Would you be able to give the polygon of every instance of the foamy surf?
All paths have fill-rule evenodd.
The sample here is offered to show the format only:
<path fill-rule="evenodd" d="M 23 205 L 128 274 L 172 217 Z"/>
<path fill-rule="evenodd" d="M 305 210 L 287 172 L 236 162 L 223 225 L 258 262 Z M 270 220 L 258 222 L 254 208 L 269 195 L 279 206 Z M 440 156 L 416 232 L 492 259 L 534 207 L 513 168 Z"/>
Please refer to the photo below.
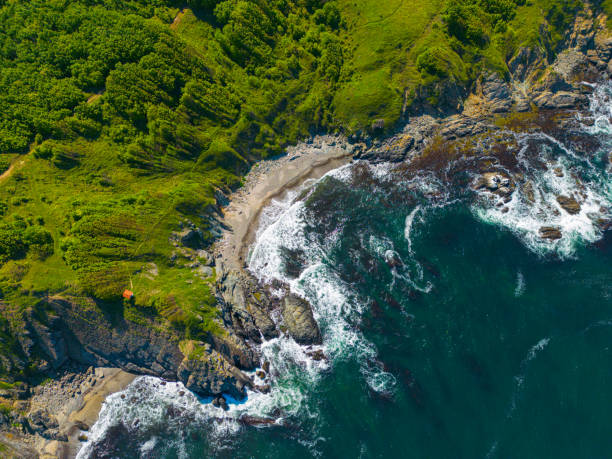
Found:
<path fill-rule="evenodd" d="M 612 181 L 610 175 L 610 168 L 606 166 L 607 156 L 612 145 L 612 128 L 608 119 L 612 114 L 612 85 L 606 84 L 597 85 L 591 97 L 590 111 L 595 121 L 592 126 L 582 126 L 585 131 L 597 135 L 603 146 L 601 150 L 590 154 L 574 151 L 570 147 L 547 135 L 539 133 L 517 135 L 517 141 L 521 148 L 518 154 L 519 164 L 526 181 L 522 188 L 514 192 L 510 201 L 506 203 L 482 200 L 472 205 L 473 213 L 482 221 L 505 227 L 519 237 L 529 249 L 541 255 L 554 253 L 563 258 L 572 257 L 580 246 L 595 242 L 603 236 L 601 221 L 611 219 L 612 195 Z M 539 142 L 539 161 L 543 161 L 547 167 L 543 170 L 532 165 L 525 152 L 530 141 Z M 570 214 L 558 201 L 559 196 L 574 198 L 580 205 L 580 211 Z M 555 240 L 546 240 L 541 237 L 540 230 L 547 227 L 559 230 L 562 236 Z"/>

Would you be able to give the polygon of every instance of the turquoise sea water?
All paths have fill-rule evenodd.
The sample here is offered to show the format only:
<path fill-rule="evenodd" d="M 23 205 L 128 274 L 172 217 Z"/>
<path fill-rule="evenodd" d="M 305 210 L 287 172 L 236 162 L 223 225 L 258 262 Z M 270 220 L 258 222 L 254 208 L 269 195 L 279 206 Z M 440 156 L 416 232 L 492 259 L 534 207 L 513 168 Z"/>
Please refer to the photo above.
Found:
<path fill-rule="evenodd" d="M 583 126 L 583 133 L 594 138 L 593 147 L 579 152 L 576 145 L 537 135 L 520 141 L 535 144 L 540 158 L 548 167 L 535 167 L 526 155 L 520 170 L 536 186 L 536 201 L 528 205 L 518 192 L 505 210 L 468 189 L 455 190 L 429 176 L 407 177 L 395 172 L 391 166 L 359 163 L 336 170 L 303 193 L 296 193 L 272 204 L 250 255 L 249 269 L 265 283 L 278 279 L 290 284 L 292 290 L 310 300 L 322 331 L 327 362 L 315 362 L 287 336 L 264 343 L 261 352 L 270 363 L 274 387 L 269 395 L 251 394 L 247 400 L 233 404 L 228 415 L 190 394 L 179 396 L 180 384 L 161 385 L 155 378 L 140 378 L 122 394 L 109 397 L 81 457 L 358 458 L 412 457 L 417 458 L 610 457 L 612 446 L 612 233 L 599 230 L 596 217 L 609 216 L 612 192 L 607 155 L 612 145 L 609 117 L 609 87 L 599 87 L 591 103 L 596 124 Z M 582 212 L 571 217 L 556 207 L 554 195 L 580 193 Z M 235 420 L 242 414 L 279 417 L 277 426 L 245 427 Z M 563 230 L 563 239 L 553 243 L 540 240 L 538 230 L 541 225 L 555 225 Z M 563 168 L 563 178 L 551 172 L 554 166 Z"/>

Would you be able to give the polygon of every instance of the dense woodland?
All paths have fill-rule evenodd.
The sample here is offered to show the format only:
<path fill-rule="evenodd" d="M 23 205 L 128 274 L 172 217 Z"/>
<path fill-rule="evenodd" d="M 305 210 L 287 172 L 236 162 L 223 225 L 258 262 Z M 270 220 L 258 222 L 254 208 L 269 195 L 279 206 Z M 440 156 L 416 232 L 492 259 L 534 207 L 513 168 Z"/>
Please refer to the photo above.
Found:
<path fill-rule="evenodd" d="M 417 94 L 427 88 L 428 102 L 435 108 L 442 83 L 450 81 L 466 85 L 487 68 L 507 76 L 506 62 L 523 46 L 537 46 L 553 57 L 568 25 L 582 5 L 578 0 L 330 0 L 189 0 L 185 2 L 166 0 L 0 0 L 0 169 L 14 168 L 0 181 L 0 291 L 3 299 L 5 327 L 18 323 L 20 310 L 39 305 L 46 294 L 96 298 L 102 307 L 122 309 L 127 318 L 137 321 L 144 314 L 162 319 L 166 324 L 191 337 L 209 333 L 217 310 L 208 284 L 199 280 L 180 260 L 169 261 L 173 249 L 167 238 L 187 218 L 204 230 L 207 243 L 214 239 L 215 188 L 228 191 L 240 185 L 240 177 L 256 160 L 281 154 L 285 146 L 316 132 L 372 133 L 372 121 L 383 118 L 386 132 L 393 130 L 417 101 Z M 122 290 L 132 283 L 136 294 L 134 304 L 120 303 Z M 143 267 L 153 262 L 160 269 L 156 278 L 143 275 Z M 611 9 L 607 1 L 596 7 Z M 11 346 L 7 336 L 1 346 Z"/>

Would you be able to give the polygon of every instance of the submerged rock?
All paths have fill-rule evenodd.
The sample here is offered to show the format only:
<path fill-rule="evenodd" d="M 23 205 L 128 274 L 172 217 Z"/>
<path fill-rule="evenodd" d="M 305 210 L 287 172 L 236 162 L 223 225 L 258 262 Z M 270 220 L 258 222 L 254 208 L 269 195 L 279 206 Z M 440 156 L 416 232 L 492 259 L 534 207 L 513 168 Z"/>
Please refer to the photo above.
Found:
<path fill-rule="evenodd" d="M 275 419 L 259 417 L 247 415 L 244 415 L 239 418 L 240 423 L 244 425 L 253 426 L 259 426 L 272 425 L 276 423 Z"/>
<path fill-rule="evenodd" d="M 578 214 L 581 210 L 581 206 L 574 197 L 569 197 L 561 195 L 556 198 L 560 206 L 567 212 L 572 215 Z"/>
<path fill-rule="evenodd" d="M 292 294 L 290 294 L 283 299 L 282 308 L 282 315 L 286 326 L 291 337 L 297 342 L 304 345 L 318 344 L 322 344 L 322 337 L 318 325 L 314 319 L 310 305 L 307 301 Z"/>

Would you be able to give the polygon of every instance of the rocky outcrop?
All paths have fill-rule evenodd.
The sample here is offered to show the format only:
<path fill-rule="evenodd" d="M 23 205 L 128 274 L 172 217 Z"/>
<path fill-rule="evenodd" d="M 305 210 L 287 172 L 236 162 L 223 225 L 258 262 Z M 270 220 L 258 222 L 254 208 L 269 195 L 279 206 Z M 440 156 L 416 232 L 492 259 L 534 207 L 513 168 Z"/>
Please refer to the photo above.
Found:
<path fill-rule="evenodd" d="M 555 93 L 551 91 L 546 91 L 534 99 L 534 102 L 538 108 L 549 110 L 574 109 L 586 108 L 588 104 L 588 98 L 586 95 L 578 93 L 565 91 L 560 91 Z"/>
<path fill-rule="evenodd" d="M 556 199 L 560 206 L 568 213 L 572 215 L 578 214 L 581 210 L 581 206 L 574 197 L 570 197 L 561 195 L 556 197 Z"/>
<path fill-rule="evenodd" d="M 486 172 L 476 179 L 474 186 L 475 191 L 485 189 L 491 192 L 504 196 L 511 194 L 514 190 L 515 186 L 510 177 L 503 173 L 499 172 Z"/>
<path fill-rule="evenodd" d="M 254 370 L 259 364 L 259 355 L 241 339 L 237 335 L 231 328 L 223 333 L 213 335 L 211 339 L 215 349 L 225 357 L 230 362 L 234 365 L 245 370 Z"/>
<path fill-rule="evenodd" d="M 156 376 L 170 380 L 180 380 L 195 392 L 206 396 L 225 392 L 237 395 L 243 394 L 244 387 L 249 380 L 238 368 L 253 369 L 259 362 L 258 356 L 232 332 L 211 334 L 210 343 L 202 344 L 201 360 L 186 360 L 185 353 L 180 347 L 175 336 L 152 323 L 148 325 L 127 321 L 117 312 L 105 312 L 92 301 L 77 303 L 66 298 L 52 297 L 46 301 L 46 313 L 29 311 L 25 316 L 26 330 L 21 340 L 27 354 L 45 356 L 49 363 L 49 369 L 56 368 L 70 361 L 93 366 L 116 367 L 132 373 Z"/>
<path fill-rule="evenodd" d="M 500 113 L 509 111 L 512 106 L 511 90 L 508 84 L 496 73 L 491 73 L 484 77 L 481 85 L 481 89 L 483 96 L 486 100 L 492 113 Z"/>
<path fill-rule="evenodd" d="M 560 229 L 561 228 L 555 227 L 548 226 L 544 227 L 541 227 L 539 231 L 540 237 L 544 239 L 551 240 L 557 240 L 562 238 L 562 233 Z"/>
<path fill-rule="evenodd" d="M 305 300 L 293 294 L 289 294 L 283 299 L 282 308 L 282 314 L 284 322 L 289 334 L 297 343 L 305 345 L 321 344 L 322 340 L 321 334 L 318 326 L 313 316 L 310 304 Z"/>
<path fill-rule="evenodd" d="M 223 274 L 217 288 L 221 301 L 220 305 L 223 311 L 224 320 L 227 325 L 233 328 L 237 335 L 244 339 L 248 339 L 256 343 L 260 343 L 262 338 L 268 339 L 278 336 L 278 332 L 268 313 L 270 303 L 264 291 L 257 286 L 257 282 L 246 273 L 234 270 Z"/>
<path fill-rule="evenodd" d="M 178 378 L 184 383 L 187 388 L 197 393 L 217 395 L 223 393 L 229 394 L 233 397 L 240 399 L 246 395 L 244 389 L 252 384 L 250 379 L 243 373 L 231 364 L 218 352 L 208 344 L 196 341 L 187 341 L 180 344 L 183 357 L 177 371 Z"/>

